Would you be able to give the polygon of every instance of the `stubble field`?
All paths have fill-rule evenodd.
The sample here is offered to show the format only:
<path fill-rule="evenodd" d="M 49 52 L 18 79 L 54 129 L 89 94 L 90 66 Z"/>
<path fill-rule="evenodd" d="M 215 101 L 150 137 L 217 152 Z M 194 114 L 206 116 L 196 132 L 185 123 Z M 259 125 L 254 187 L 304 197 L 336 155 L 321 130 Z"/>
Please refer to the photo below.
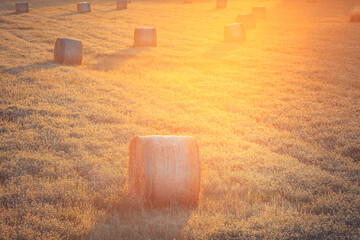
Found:
<path fill-rule="evenodd" d="M 355 0 L 320 0 L 311 4 L 305 0 L 229 1 L 227 9 L 215 9 L 215 1 L 196 1 L 192 4 L 185 4 L 180 0 L 155 1 L 133 0 L 127 10 L 115 11 L 115 0 L 91 1 L 92 13 L 76 14 L 76 0 L 30 0 L 31 11 L 27 14 L 14 14 L 14 1 L 1 0 L 0 8 L 0 239 L 310 239 L 360 239 L 360 23 L 348 22 L 350 11 L 359 3 Z M 142 201 L 127 193 L 127 152 L 130 139 L 135 135 L 193 135 L 198 141 L 202 166 L 202 182 L 199 207 L 187 208 L 176 205 L 159 209 L 145 207 Z M 258 21 L 256 29 L 247 31 L 247 40 L 240 44 L 224 43 L 223 38 L 224 25 L 234 22 L 238 13 L 249 12 L 254 5 L 266 5 L 268 16 L 266 20 Z M 84 59 L 82 66 L 64 66 L 53 63 L 53 48 L 57 37 L 68 37 L 82 40 L 84 45 Z M 157 28 L 158 48 L 132 48 L 134 28 L 152 25 Z"/>

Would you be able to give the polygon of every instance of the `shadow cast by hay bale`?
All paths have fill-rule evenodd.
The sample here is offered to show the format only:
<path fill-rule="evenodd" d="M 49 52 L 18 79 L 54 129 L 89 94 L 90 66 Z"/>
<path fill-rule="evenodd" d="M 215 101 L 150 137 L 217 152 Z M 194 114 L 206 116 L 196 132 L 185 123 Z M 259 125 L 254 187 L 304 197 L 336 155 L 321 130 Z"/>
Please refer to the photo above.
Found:
<path fill-rule="evenodd" d="M 192 213 L 192 209 L 176 206 L 171 206 L 171 207 L 159 209 L 154 209 L 146 208 L 141 210 L 131 211 L 124 214 L 115 212 L 109 213 L 103 218 L 98 220 L 97 222 L 90 231 L 88 237 L 91 239 L 150 239 L 149 236 L 153 239 L 180 239 L 183 231 L 190 218 Z"/>
<path fill-rule="evenodd" d="M 60 66 L 52 61 L 45 61 L 43 62 L 39 62 L 21 66 L 18 66 L 10 68 L 5 68 L 0 72 L 13 75 L 17 75 L 30 70 L 33 71 L 45 70 L 55 68 Z"/>
<path fill-rule="evenodd" d="M 112 70 L 118 67 L 123 63 L 128 60 L 134 58 L 138 56 L 138 54 L 149 49 L 149 47 L 130 47 L 125 49 L 124 49 L 111 53 L 98 53 L 92 60 L 93 64 L 90 64 L 90 68 L 99 71 L 107 71 Z"/>

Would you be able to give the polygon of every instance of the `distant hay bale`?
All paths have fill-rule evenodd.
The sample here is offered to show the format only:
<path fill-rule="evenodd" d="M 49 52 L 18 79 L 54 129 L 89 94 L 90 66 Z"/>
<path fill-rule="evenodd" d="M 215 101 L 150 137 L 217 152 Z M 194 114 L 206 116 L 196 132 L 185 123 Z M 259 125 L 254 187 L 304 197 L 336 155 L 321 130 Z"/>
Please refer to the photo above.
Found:
<path fill-rule="evenodd" d="M 193 3 L 193 0 L 184 0 L 184 3 Z"/>
<path fill-rule="evenodd" d="M 134 45 L 135 47 L 144 46 L 151 46 L 155 47 L 157 46 L 157 42 L 156 29 L 154 28 L 147 27 L 143 28 L 136 28 L 134 34 Z"/>
<path fill-rule="evenodd" d="M 256 27 L 256 23 L 254 14 L 252 13 L 245 13 L 237 16 L 236 22 L 240 23 L 244 23 L 243 24 L 246 29 L 252 29 Z"/>
<path fill-rule="evenodd" d="M 360 22 L 360 7 L 357 7 L 353 9 L 350 14 L 350 22 Z"/>
<path fill-rule="evenodd" d="M 136 194 L 154 205 L 167 205 L 175 202 L 187 205 L 197 205 L 199 197 L 201 174 L 199 155 L 197 142 L 193 137 L 187 136 L 150 136 L 140 137 L 136 136 L 130 141 L 129 156 L 128 185 L 130 192 Z"/>
<path fill-rule="evenodd" d="M 15 4 L 15 11 L 18 13 L 28 13 L 29 11 L 29 9 L 30 7 L 28 2 L 18 2 L 16 3 Z"/>
<path fill-rule="evenodd" d="M 246 34 L 244 26 L 242 23 L 232 23 L 234 24 L 229 24 L 224 27 L 224 38 L 226 42 L 240 42 L 245 40 L 246 38 Z"/>
<path fill-rule="evenodd" d="M 91 12 L 91 8 L 90 3 L 86 2 L 81 2 L 77 3 L 77 12 L 82 13 Z"/>
<path fill-rule="evenodd" d="M 314 3 L 318 1 L 315 0 L 307 0 L 307 2 Z"/>
<path fill-rule="evenodd" d="M 216 8 L 226 8 L 227 4 L 227 0 L 217 0 Z"/>
<path fill-rule="evenodd" d="M 127 9 L 127 0 L 117 0 L 117 10 L 126 9 Z"/>
<path fill-rule="evenodd" d="M 256 19 L 266 19 L 266 7 L 262 6 L 256 6 L 252 8 L 252 11 Z"/>
<path fill-rule="evenodd" d="M 68 65 L 79 65 L 82 63 L 83 53 L 83 45 L 81 41 L 72 39 L 64 38 L 58 38 L 55 43 L 54 56 L 54 62 L 61 64 Z"/>

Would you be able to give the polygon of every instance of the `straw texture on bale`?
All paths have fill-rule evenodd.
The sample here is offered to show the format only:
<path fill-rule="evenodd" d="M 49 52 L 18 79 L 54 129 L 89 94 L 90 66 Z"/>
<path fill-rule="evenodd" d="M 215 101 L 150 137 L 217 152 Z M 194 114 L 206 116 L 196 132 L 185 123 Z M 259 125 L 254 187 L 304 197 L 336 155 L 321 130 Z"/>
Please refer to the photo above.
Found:
<path fill-rule="evenodd" d="M 350 22 L 360 22 L 360 7 L 356 7 L 358 8 L 355 8 L 351 11 L 350 16 Z"/>
<path fill-rule="evenodd" d="M 219 8 L 226 8 L 227 4 L 227 0 L 217 0 L 217 2 L 216 7 Z"/>
<path fill-rule="evenodd" d="M 79 65 L 82 63 L 83 53 L 83 45 L 81 41 L 72 39 L 64 38 L 58 38 L 55 43 L 54 56 L 54 62 L 61 64 L 68 65 Z"/>
<path fill-rule="evenodd" d="M 117 0 L 117 9 L 119 10 L 123 9 L 127 9 L 127 0 Z"/>
<path fill-rule="evenodd" d="M 266 19 L 266 7 L 262 6 L 255 6 L 257 7 L 253 7 L 252 10 L 253 13 L 256 19 Z"/>
<path fill-rule="evenodd" d="M 77 12 L 82 13 L 91 12 L 91 8 L 90 3 L 86 2 L 81 2 L 77 3 Z"/>
<path fill-rule="evenodd" d="M 197 205 L 199 198 L 201 175 L 201 171 L 197 141 L 193 137 L 187 136 L 152 136 L 138 137 L 132 139 L 130 144 L 129 155 L 128 186 L 130 192 L 136 194 L 154 205 L 167 205 L 175 202 L 187 205 Z"/>
<path fill-rule="evenodd" d="M 29 9 L 30 7 L 28 2 L 18 2 L 16 3 L 15 4 L 15 11 L 18 13 L 28 13 L 29 11 Z"/>
<path fill-rule="evenodd" d="M 253 13 L 245 13 L 237 16 L 236 22 L 240 23 L 244 23 L 243 24 L 246 29 L 252 29 L 256 27 L 256 23 L 255 18 Z"/>
<path fill-rule="evenodd" d="M 157 46 L 157 42 L 156 29 L 154 28 L 150 28 L 146 27 L 148 28 L 136 28 L 134 34 L 134 45 L 135 47 L 142 46 L 151 46 L 155 47 Z"/>
<path fill-rule="evenodd" d="M 224 27 L 224 38 L 226 42 L 240 42 L 245 40 L 246 39 L 246 35 L 244 25 L 241 23 L 232 23 L 234 24 L 229 24 Z"/>

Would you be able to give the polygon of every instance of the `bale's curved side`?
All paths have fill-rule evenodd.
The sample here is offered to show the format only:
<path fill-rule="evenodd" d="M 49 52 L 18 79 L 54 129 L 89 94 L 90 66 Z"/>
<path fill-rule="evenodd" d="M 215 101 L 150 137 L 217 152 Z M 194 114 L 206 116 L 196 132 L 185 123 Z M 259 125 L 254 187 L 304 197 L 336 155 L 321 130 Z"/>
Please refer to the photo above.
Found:
<path fill-rule="evenodd" d="M 127 9 L 127 0 L 117 0 L 117 10 L 126 9 Z"/>
<path fill-rule="evenodd" d="M 217 8 L 226 8 L 227 4 L 227 0 L 217 0 L 216 7 Z"/>
<path fill-rule="evenodd" d="M 15 11 L 18 13 L 29 13 L 29 10 L 30 6 L 28 2 L 19 2 L 15 3 Z"/>
<path fill-rule="evenodd" d="M 91 11 L 91 7 L 90 3 L 86 2 L 79 2 L 81 3 L 77 3 L 77 12 L 82 13 L 92 12 Z"/>
<path fill-rule="evenodd" d="M 146 137 L 136 137 L 131 141 L 129 155 L 129 178 L 128 182 L 130 191 L 137 194 L 145 199 L 155 205 L 166 205 L 175 202 L 190 205 L 196 205 L 199 199 L 201 172 L 201 168 L 200 164 L 198 146 L 194 138 L 186 136 L 148 136 Z"/>
<path fill-rule="evenodd" d="M 83 53 L 83 45 L 81 41 L 73 39 L 63 38 L 58 38 L 55 43 L 54 54 L 54 62 L 61 64 L 70 65 L 79 65 L 82 63 Z"/>
<path fill-rule="evenodd" d="M 136 28 L 134 32 L 134 46 L 137 47 L 144 46 L 149 46 L 156 47 L 157 45 L 157 40 L 156 29 L 154 28 Z"/>
<path fill-rule="evenodd" d="M 256 6 L 252 8 L 252 11 L 256 19 L 266 19 L 266 7 L 262 6 Z"/>
<path fill-rule="evenodd" d="M 224 38 L 225 42 L 241 42 L 246 40 L 246 33 L 244 27 L 245 26 L 241 23 L 234 23 L 224 26 Z"/>

